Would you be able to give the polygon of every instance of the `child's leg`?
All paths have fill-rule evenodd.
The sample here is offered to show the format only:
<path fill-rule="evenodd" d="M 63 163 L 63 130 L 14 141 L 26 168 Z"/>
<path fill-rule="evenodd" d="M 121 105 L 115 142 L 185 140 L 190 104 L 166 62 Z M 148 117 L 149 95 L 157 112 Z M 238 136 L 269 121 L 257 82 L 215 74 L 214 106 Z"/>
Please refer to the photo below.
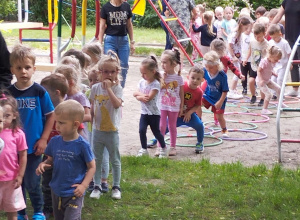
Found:
<path fill-rule="evenodd" d="M 177 123 L 178 112 L 168 112 L 168 122 L 169 128 L 168 126 L 170 133 L 170 147 L 174 147 L 174 149 L 176 145 L 177 131 L 176 123 Z"/>
<path fill-rule="evenodd" d="M 247 90 L 247 86 L 248 74 L 250 67 L 250 62 L 247 62 L 247 64 L 245 66 L 241 65 L 240 66 L 242 74 L 245 76 L 245 80 L 243 82 L 242 80 L 242 85 L 244 90 Z"/>
<path fill-rule="evenodd" d="M 159 131 L 160 116 L 158 115 L 149 115 L 149 124 L 152 132 L 155 137 L 158 141 L 161 147 L 164 148 L 166 147 L 164 139 L 164 136 L 162 135 L 160 129 Z"/>
<path fill-rule="evenodd" d="M 223 129 L 221 130 L 227 129 L 226 126 L 226 122 L 224 117 L 224 113 L 219 113 L 221 114 L 216 114 L 217 117 L 219 121 L 220 125 L 220 127 Z"/>
<path fill-rule="evenodd" d="M 95 187 L 96 186 L 100 187 L 101 185 L 102 167 L 103 156 L 103 152 L 105 147 L 104 141 L 100 138 L 103 136 L 102 132 L 99 131 L 94 129 L 93 132 L 93 142 L 95 158 L 96 166 L 96 170 L 94 178 L 95 183 Z"/>
<path fill-rule="evenodd" d="M 17 216 L 18 218 L 17 213 L 18 212 L 9 212 L 5 213 L 7 214 L 7 220 L 17 220 Z"/>
<path fill-rule="evenodd" d="M 163 136 L 164 137 L 166 132 L 167 122 L 168 111 L 162 110 L 161 111 L 160 124 L 159 126 L 161 133 Z"/>
<path fill-rule="evenodd" d="M 231 90 L 236 90 L 239 78 L 235 75 L 234 76 L 232 80 Z"/>
<path fill-rule="evenodd" d="M 195 129 L 197 134 L 197 141 L 198 143 L 202 143 L 203 142 L 204 134 L 204 127 L 202 122 L 198 116 L 194 113 L 191 116 L 191 118 L 189 122 L 185 123 L 186 125 Z"/>
<path fill-rule="evenodd" d="M 101 179 L 101 183 L 107 183 L 107 179 L 109 174 L 109 154 L 106 148 L 104 148 L 103 153 L 102 168 Z"/>
<path fill-rule="evenodd" d="M 255 96 L 255 78 L 251 77 L 249 79 L 249 86 L 250 92 L 252 96 Z"/>
<path fill-rule="evenodd" d="M 260 89 L 262 97 L 263 100 L 264 98 L 264 102 L 263 109 L 267 109 L 268 107 L 269 102 L 272 96 L 272 94 L 270 90 L 266 84 L 262 85 L 260 85 Z M 273 83 L 271 80 L 270 83 L 272 82 Z"/>
<path fill-rule="evenodd" d="M 44 206 L 43 211 L 45 215 L 53 212 L 52 205 L 51 189 L 49 185 L 50 181 L 51 181 L 52 177 L 53 168 L 49 168 L 51 169 L 45 170 L 45 171 L 42 175 L 42 189 L 44 202 Z M 44 155 L 43 160 L 44 161 L 48 158 L 46 157 L 48 156 Z"/>
<path fill-rule="evenodd" d="M 148 119 L 149 115 L 147 115 L 141 114 L 139 125 L 139 133 L 141 145 L 143 149 L 147 149 L 147 139 L 146 135 L 148 123 Z"/>

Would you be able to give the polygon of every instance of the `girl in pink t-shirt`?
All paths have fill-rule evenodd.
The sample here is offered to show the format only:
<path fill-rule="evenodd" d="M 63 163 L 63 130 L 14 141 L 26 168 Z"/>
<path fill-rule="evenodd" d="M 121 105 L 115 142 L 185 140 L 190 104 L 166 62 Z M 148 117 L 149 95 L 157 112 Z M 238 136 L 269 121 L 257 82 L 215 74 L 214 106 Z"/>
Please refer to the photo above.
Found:
<path fill-rule="evenodd" d="M 0 96 L 0 105 L 3 110 L 3 129 L 0 135 L 0 139 L 4 140 L 4 147 L 1 153 L 0 158 L 0 173 L 1 171 L 0 180 L 0 210 L 3 210 L 7 213 L 8 219 L 17 219 L 17 212 L 25 208 L 26 208 L 23 195 L 21 186 L 23 178 L 25 171 L 27 160 L 27 145 L 24 132 L 20 128 L 20 117 L 19 117 L 17 101 L 11 96 L 1 93 Z M 1 119 L 0 123 L 2 123 Z"/>
<path fill-rule="evenodd" d="M 257 106 L 263 106 L 263 108 L 261 113 L 265 115 L 269 115 L 273 114 L 272 112 L 267 109 L 268 108 L 269 102 L 272 96 L 272 92 L 271 89 L 273 89 L 279 97 L 281 87 L 278 84 L 271 80 L 272 75 L 276 76 L 277 75 L 274 71 L 273 69 L 276 63 L 280 60 L 282 56 L 282 52 L 279 48 L 275 46 L 271 46 L 267 51 L 267 57 L 261 60 L 257 71 L 257 75 L 256 82 L 260 89 L 261 97 L 261 99 Z"/>

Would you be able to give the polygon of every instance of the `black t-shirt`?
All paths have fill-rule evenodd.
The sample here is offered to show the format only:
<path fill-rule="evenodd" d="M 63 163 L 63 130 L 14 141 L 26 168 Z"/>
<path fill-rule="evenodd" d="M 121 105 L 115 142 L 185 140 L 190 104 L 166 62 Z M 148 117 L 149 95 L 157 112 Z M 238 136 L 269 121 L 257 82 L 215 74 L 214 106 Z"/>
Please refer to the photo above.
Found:
<path fill-rule="evenodd" d="M 118 8 L 114 6 L 109 2 L 103 6 L 101 10 L 100 17 L 106 20 L 106 23 L 107 27 L 105 31 L 105 34 L 115 36 L 126 36 L 127 34 L 127 20 L 131 18 L 132 16 L 132 12 L 130 6 L 127 2 L 123 2 Z"/>
<path fill-rule="evenodd" d="M 9 60 L 10 54 L 7 47 L 5 40 L 1 32 L 0 33 L 0 88 L 4 88 L 9 86 L 11 85 L 12 75 L 10 69 L 10 62 Z"/>
<path fill-rule="evenodd" d="M 300 0 L 285 0 L 282 2 L 282 6 L 285 10 L 285 33 L 286 39 L 290 42 L 295 42 L 297 39 L 300 33 Z"/>

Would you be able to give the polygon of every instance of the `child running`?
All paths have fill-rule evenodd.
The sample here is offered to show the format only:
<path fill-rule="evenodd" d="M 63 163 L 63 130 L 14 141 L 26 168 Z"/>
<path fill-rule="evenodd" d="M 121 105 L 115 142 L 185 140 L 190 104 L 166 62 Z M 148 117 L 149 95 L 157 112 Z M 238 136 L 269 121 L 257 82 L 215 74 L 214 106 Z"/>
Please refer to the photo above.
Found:
<path fill-rule="evenodd" d="M 17 101 L 13 97 L 6 94 L 2 92 L 0 95 L 0 105 L 3 109 L 4 121 L 2 116 L 0 119 L 0 137 L 4 142 L 4 147 L 2 152 L 0 156 L 0 171 L 2 171 L 2 175 L 0 175 L 0 210 L 4 210 L 7 214 L 7 219 L 17 219 L 17 212 L 25 208 L 26 206 L 25 204 L 21 186 L 22 183 L 27 161 L 27 145 L 25 135 L 21 129 L 20 114 L 19 116 Z"/>
<path fill-rule="evenodd" d="M 138 90 L 133 94 L 136 99 L 141 102 L 141 114 L 139 128 L 140 139 L 142 148 L 138 152 L 137 156 L 149 155 L 147 148 L 147 139 L 146 135 L 148 124 L 150 127 L 152 132 L 157 140 L 158 140 L 161 147 L 160 150 L 159 158 L 167 157 L 167 148 L 165 143 L 164 138 L 159 129 L 160 119 L 160 111 L 158 107 L 158 103 L 159 93 L 161 86 L 160 82 L 161 76 L 158 70 L 158 64 L 156 58 L 152 56 L 142 61 L 140 68 L 141 76 L 142 74 L 143 79 L 141 79 L 138 85 Z"/>
<path fill-rule="evenodd" d="M 222 130 L 221 132 L 224 137 L 228 137 L 228 132 L 226 126 L 226 122 L 224 118 L 225 105 L 227 100 L 226 96 L 229 89 L 228 86 L 227 77 L 226 73 L 222 70 L 222 66 L 220 62 L 219 55 L 215 51 L 211 51 L 204 55 L 204 77 L 207 82 L 207 86 L 204 93 L 202 102 L 206 109 L 212 106 L 212 112 L 216 114 L 216 117 L 219 122 L 220 126 Z"/>
<path fill-rule="evenodd" d="M 119 150 L 119 136 L 120 112 L 122 104 L 122 97 L 123 95 L 122 88 L 119 83 L 118 76 L 120 72 L 121 68 L 119 59 L 114 51 L 108 51 L 107 55 L 103 55 L 98 63 L 99 74 L 98 78 L 100 82 L 92 86 L 91 92 L 89 98 L 91 101 L 93 120 L 93 145 L 96 158 L 96 165 L 97 167 L 94 179 L 95 181 L 95 186 L 90 196 L 92 198 L 99 199 L 101 194 L 101 178 L 103 154 L 104 148 L 108 149 L 110 161 L 112 165 L 113 182 L 112 193 L 112 199 L 121 199 L 120 178 L 121 180 L 121 162 Z"/>
<path fill-rule="evenodd" d="M 233 32 L 237 24 L 235 20 L 233 18 L 233 14 L 234 12 L 232 8 L 228 6 L 224 9 L 224 19 L 221 27 L 222 33 L 222 37 L 227 43 L 229 35 Z"/>
<path fill-rule="evenodd" d="M 44 173 L 46 169 L 53 167 L 53 175 L 50 184 L 52 191 L 52 196 L 54 216 L 55 220 L 74 219 L 81 219 L 81 212 L 83 205 L 84 194 L 96 170 L 94 155 L 88 143 L 78 133 L 78 128 L 83 121 L 84 113 L 84 109 L 76 100 L 67 100 L 57 105 L 54 112 L 56 123 L 56 128 L 60 135 L 53 137 L 50 141 L 45 151 L 47 158 L 44 162 L 40 163 L 36 170 L 36 176 Z"/>
<path fill-rule="evenodd" d="M 180 59 L 180 52 L 176 49 L 174 50 L 166 50 L 162 53 L 161 58 L 161 62 L 162 68 L 164 72 L 163 85 L 161 89 L 160 96 L 161 111 L 160 130 L 163 136 L 165 134 L 168 120 L 168 126 L 170 133 L 170 147 L 169 156 L 176 156 L 176 147 L 177 130 L 176 125 L 177 117 L 183 113 L 184 96 L 183 85 L 184 85 L 182 76 L 180 74 L 180 69 L 177 74 L 174 69 L 181 64 Z M 160 150 L 158 147 L 155 154 L 157 157 L 160 153 Z"/>
<path fill-rule="evenodd" d="M 269 104 L 269 102 L 272 97 L 272 91 L 269 90 L 272 89 L 276 92 L 277 96 L 279 96 L 281 88 L 279 85 L 271 80 L 272 75 L 277 75 L 274 71 L 273 69 L 276 63 L 280 60 L 282 56 L 282 52 L 279 48 L 275 46 L 271 46 L 268 50 L 267 53 L 267 57 L 261 60 L 257 72 L 257 76 L 256 81 L 260 89 L 261 93 L 261 99 L 258 105 L 263 107 L 261 114 L 268 115 L 274 114 L 272 112 L 267 109 Z M 283 104 L 281 104 L 285 107 L 287 106 Z"/>

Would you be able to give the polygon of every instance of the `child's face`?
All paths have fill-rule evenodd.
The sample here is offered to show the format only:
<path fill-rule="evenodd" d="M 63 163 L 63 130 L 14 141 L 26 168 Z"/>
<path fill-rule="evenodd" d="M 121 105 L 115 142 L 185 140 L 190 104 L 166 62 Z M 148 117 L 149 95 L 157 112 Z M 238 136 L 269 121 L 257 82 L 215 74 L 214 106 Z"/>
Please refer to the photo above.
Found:
<path fill-rule="evenodd" d="M 3 112 L 4 111 L 0 110 L 0 132 L 2 132 L 3 128 L 4 124 L 3 126 L 4 122 L 3 124 L 4 121 L 3 116 Z"/>
<path fill-rule="evenodd" d="M 266 33 L 262 32 L 258 34 L 254 34 L 255 39 L 259 42 L 263 42 L 264 40 L 265 34 Z"/>
<path fill-rule="evenodd" d="M 113 82 L 117 80 L 118 71 L 115 65 L 116 64 L 108 63 L 106 64 L 105 64 L 101 67 L 100 72 L 100 76 L 99 80 L 102 82 L 107 79 Z"/>
<path fill-rule="evenodd" d="M 161 56 L 161 65 L 162 69 L 167 73 L 170 73 L 174 72 L 174 69 L 176 65 L 175 64 L 171 62 L 170 57 L 167 55 L 165 54 Z"/>
<path fill-rule="evenodd" d="M 233 12 L 229 9 L 228 9 L 224 11 L 225 13 L 225 19 L 227 20 L 231 20 L 233 16 Z"/>
<path fill-rule="evenodd" d="M 273 56 L 269 55 L 268 58 L 269 59 L 271 63 L 277 63 L 280 59 L 281 58 L 277 56 Z"/>
<path fill-rule="evenodd" d="M 189 88 L 194 89 L 196 89 L 201 83 L 203 78 L 201 74 L 196 72 L 190 72 L 188 76 L 188 84 Z"/>
<path fill-rule="evenodd" d="M 142 77 L 147 81 L 151 81 L 155 78 L 154 77 L 155 72 L 149 70 L 145 65 L 141 65 L 140 68 L 140 72 Z"/>
<path fill-rule="evenodd" d="M 62 136 L 64 140 L 71 140 L 77 132 L 78 126 L 77 124 L 81 124 L 76 122 L 70 119 L 69 118 L 68 116 L 64 114 L 59 114 L 61 115 L 54 114 L 56 123 L 56 129 L 61 136 Z"/>
<path fill-rule="evenodd" d="M 219 72 L 218 65 L 212 65 L 206 64 L 205 67 L 208 72 L 213 76 L 217 74 Z"/>
<path fill-rule="evenodd" d="M 13 73 L 16 77 L 17 81 L 16 85 L 18 86 L 16 87 L 25 88 L 31 86 L 32 82 L 31 78 L 34 73 L 36 68 L 35 67 L 33 64 L 32 60 L 29 59 L 29 58 L 25 58 L 22 60 L 18 60 L 12 65 L 11 69 L 12 75 Z"/>
<path fill-rule="evenodd" d="M 89 82 L 89 86 L 91 89 L 93 85 L 99 82 L 98 78 L 98 74 L 95 72 L 91 72 L 93 73 L 89 74 L 88 78 Z"/>
<path fill-rule="evenodd" d="M 244 32 L 248 30 L 249 28 L 250 26 L 251 28 L 251 24 L 247 24 L 249 25 L 242 25 L 242 30 L 240 31 Z"/>
<path fill-rule="evenodd" d="M 247 29 L 243 32 L 247 35 L 249 35 L 252 31 L 252 24 L 249 24 L 247 27 Z"/>
<path fill-rule="evenodd" d="M 255 13 L 255 15 L 256 19 L 260 18 L 262 15 L 259 13 Z"/>
<path fill-rule="evenodd" d="M 3 127 L 6 128 L 11 128 L 12 121 L 16 119 L 16 117 L 11 106 L 9 105 L 4 105 L 3 108 L 3 113 L 4 111 L 3 116 L 4 120 L 3 121 Z"/>
<path fill-rule="evenodd" d="M 223 18 L 223 12 L 219 11 L 215 12 L 215 15 L 220 22 Z"/>
<path fill-rule="evenodd" d="M 281 32 L 276 32 L 278 33 L 275 33 L 272 35 L 269 36 L 277 43 L 280 42 L 280 41 L 282 37 L 282 36 Z"/>

